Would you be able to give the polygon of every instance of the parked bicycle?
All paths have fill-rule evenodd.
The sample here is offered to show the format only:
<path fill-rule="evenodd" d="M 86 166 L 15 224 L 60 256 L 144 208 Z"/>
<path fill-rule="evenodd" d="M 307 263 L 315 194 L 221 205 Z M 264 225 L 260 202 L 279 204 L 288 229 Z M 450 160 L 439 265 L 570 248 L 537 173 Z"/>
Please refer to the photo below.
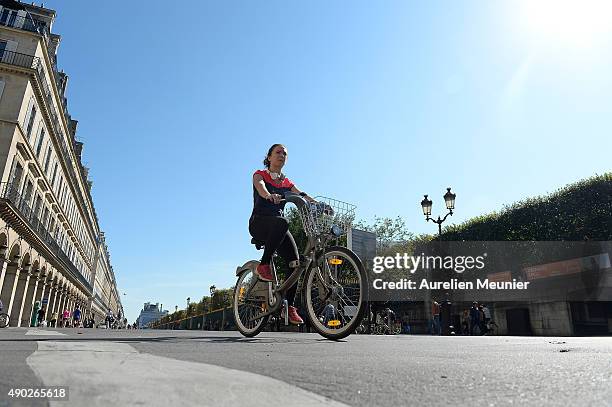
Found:
<path fill-rule="evenodd" d="M 4 328 L 8 327 L 10 318 L 8 314 L 2 312 L 3 310 L 3 305 L 1 299 L 0 301 L 0 328 Z"/>
<path fill-rule="evenodd" d="M 299 261 L 299 267 L 283 282 L 279 283 L 273 259 L 270 266 L 274 277 L 272 282 L 262 282 L 254 272 L 260 261 L 252 260 L 237 268 L 236 273 L 238 277 L 234 293 L 233 310 L 237 328 L 244 336 L 252 337 L 258 334 L 265 326 L 270 317 L 277 314 L 284 303 L 284 315 L 279 316 L 288 324 L 288 307 L 284 298 L 288 289 L 299 283 L 302 288 L 306 314 L 311 326 L 323 337 L 336 340 L 343 338 L 354 332 L 359 325 L 365 312 L 366 276 L 364 266 L 356 254 L 345 247 L 328 244 L 346 234 L 354 216 L 355 206 L 331 198 L 317 197 L 315 203 L 310 203 L 297 194 L 285 193 L 284 200 L 296 206 L 308 241 Z M 325 306 L 333 305 L 335 312 L 333 319 L 323 318 Z M 264 241 L 251 240 L 258 250 L 264 248 Z"/>

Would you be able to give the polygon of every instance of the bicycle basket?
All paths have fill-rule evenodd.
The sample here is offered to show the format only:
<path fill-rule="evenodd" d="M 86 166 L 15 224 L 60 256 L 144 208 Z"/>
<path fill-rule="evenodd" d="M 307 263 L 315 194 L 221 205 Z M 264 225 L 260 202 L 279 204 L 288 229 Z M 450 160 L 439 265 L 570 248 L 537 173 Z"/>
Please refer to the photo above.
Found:
<path fill-rule="evenodd" d="M 338 226 L 341 230 L 341 234 L 346 234 L 350 228 L 354 219 L 356 206 L 351 204 L 330 198 L 320 196 L 315 198 L 318 203 L 309 203 L 298 210 L 302 222 L 305 233 L 309 236 L 315 236 L 321 234 L 330 232 L 333 225 Z"/>

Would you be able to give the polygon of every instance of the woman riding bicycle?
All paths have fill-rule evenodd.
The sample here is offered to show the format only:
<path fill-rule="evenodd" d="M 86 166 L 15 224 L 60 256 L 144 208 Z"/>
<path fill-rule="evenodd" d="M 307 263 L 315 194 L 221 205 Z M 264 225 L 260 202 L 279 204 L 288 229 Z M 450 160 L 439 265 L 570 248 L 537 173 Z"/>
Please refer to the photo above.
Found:
<path fill-rule="evenodd" d="M 261 281 L 270 282 L 274 279 L 270 265 L 272 257 L 276 251 L 289 267 L 286 278 L 298 267 L 299 261 L 298 249 L 289 228 L 288 221 L 282 216 L 285 202 L 281 202 L 285 193 L 290 192 L 299 194 L 312 203 L 316 201 L 299 190 L 281 171 L 287 160 L 287 149 L 281 144 L 274 144 L 269 150 L 264 160 L 265 170 L 257 170 L 253 175 L 253 184 L 254 206 L 249 222 L 249 231 L 252 237 L 265 243 L 264 251 L 260 263 L 257 267 L 256 274 Z M 286 298 L 288 305 L 288 311 L 289 321 L 293 324 L 302 324 L 303 320 L 298 313 L 294 303 L 297 286 L 295 285 L 287 291 Z"/>

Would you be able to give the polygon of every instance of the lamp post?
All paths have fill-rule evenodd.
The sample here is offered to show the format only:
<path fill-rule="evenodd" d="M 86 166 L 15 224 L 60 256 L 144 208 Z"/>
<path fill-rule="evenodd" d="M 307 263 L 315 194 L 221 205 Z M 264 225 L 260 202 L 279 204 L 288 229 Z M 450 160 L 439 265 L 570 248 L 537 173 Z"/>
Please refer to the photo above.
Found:
<path fill-rule="evenodd" d="M 437 220 L 431 218 L 432 201 L 428 199 L 428 195 L 424 195 L 424 198 L 421 202 L 422 209 L 427 221 L 431 221 L 437 224 L 439 229 L 438 240 L 441 241 L 441 226 L 450 214 L 451 217 L 455 208 L 455 202 L 456 194 L 452 193 L 450 187 L 449 187 L 443 197 L 444 197 L 445 202 L 448 213 L 442 218 L 438 216 Z M 450 316 L 451 310 L 450 305 L 451 303 L 448 298 L 444 303 L 444 307 L 439 317 L 440 318 L 438 323 L 442 325 L 442 330 L 444 335 L 450 334 L 453 328 L 450 324 Z M 429 304 L 431 300 L 431 294 L 430 290 L 427 290 L 426 295 L 426 304 Z M 429 279 L 429 270 L 426 270 L 426 278 Z M 435 318 L 432 314 L 430 318 Z"/>
<path fill-rule="evenodd" d="M 455 202 L 456 194 L 451 192 L 451 188 L 447 188 L 447 192 L 444 196 L 446 207 L 449 211 L 442 219 L 439 215 L 437 220 L 430 217 L 431 213 L 432 205 L 432 201 L 428 199 L 428 195 L 424 195 L 424 198 L 421 202 L 423 213 L 426 217 L 426 221 L 431 221 L 434 223 L 438 224 L 439 232 L 438 238 L 441 239 L 441 227 L 442 223 L 446 220 L 449 215 L 453 216 L 453 209 L 455 209 Z"/>
<path fill-rule="evenodd" d="M 191 329 L 192 320 L 189 307 L 190 307 L 190 297 L 187 297 L 186 301 L 187 303 L 186 311 L 185 315 L 189 318 L 188 328 L 186 329 Z"/>
<path fill-rule="evenodd" d="M 212 311 L 213 307 L 213 298 L 216 291 L 216 287 L 215 285 L 211 285 L 209 289 L 210 291 L 210 308 L 209 312 Z"/>

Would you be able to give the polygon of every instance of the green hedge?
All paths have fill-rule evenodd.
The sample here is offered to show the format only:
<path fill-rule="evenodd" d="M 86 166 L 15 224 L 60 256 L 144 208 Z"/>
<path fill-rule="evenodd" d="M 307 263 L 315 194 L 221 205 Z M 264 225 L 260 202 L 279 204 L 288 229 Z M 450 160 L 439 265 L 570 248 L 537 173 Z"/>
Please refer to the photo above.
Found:
<path fill-rule="evenodd" d="M 444 229 L 441 238 L 448 241 L 521 241 L 525 240 L 552 241 L 565 240 L 569 241 L 594 240 L 612 240 L 612 173 L 605 173 L 567 186 L 551 194 L 520 201 L 498 212 L 473 218 L 459 225 L 451 225 Z"/>

